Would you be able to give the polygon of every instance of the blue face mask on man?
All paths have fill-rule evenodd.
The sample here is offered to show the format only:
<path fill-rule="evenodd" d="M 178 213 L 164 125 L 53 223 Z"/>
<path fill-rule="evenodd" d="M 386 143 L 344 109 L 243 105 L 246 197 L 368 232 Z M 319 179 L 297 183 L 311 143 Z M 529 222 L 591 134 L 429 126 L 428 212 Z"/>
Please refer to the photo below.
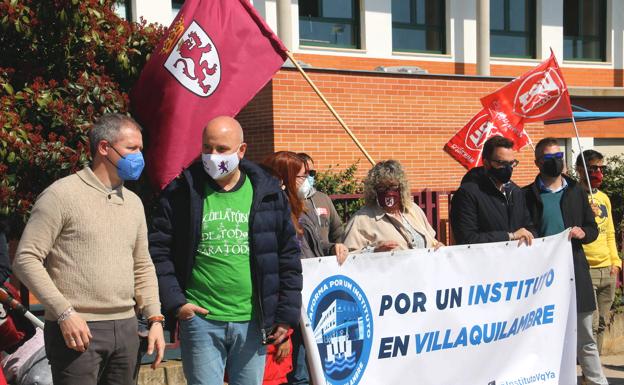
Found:
<path fill-rule="evenodd" d="M 145 164 L 143 156 L 141 152 L 127 154 L 124 158 L 111 144 L 111 147 L 120 157 L 119 161 L 118 161 L 116 166 L 119 178 L 125 181 L 128 180 L 137 180 L 141 174 Z"/>

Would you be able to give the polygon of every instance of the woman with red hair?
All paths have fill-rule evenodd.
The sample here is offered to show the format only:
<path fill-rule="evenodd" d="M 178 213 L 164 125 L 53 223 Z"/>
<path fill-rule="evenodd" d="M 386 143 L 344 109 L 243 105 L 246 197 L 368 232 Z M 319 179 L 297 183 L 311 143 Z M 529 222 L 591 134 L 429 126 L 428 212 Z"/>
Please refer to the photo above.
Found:
<path fill-rule="evenodd" d="M 348 255 L 348 249 L 343 244 L 337 243 L 333 245 L 324 243 L 320 234 L 320 228 L 319 224 L 309 219 L 304 213 L 304 201 L 312 187 L 308 179 L 309 175 L 306 162 L 295 153 L 288 151 L 281 151 L 270 155 L 264 160 L 263 164 L 273 175 L 279 179 L 285 192 L 289 199 L 294 226 L 299 236 L 302 253 L 302 258 L 308 258 L 321 257 L 327 255 L 336 255 L 338 262 L 342 264 Z M 294 369 L 287 376 L 288 384 L 309 384 L 309 378 L 305 357 L 305 351 L 300 330 L 297 327 L 292 336 L 292 355 Z M 272 359 L 276 360 L 280 359 L 280 348 L 274 358 L 267 356 L 267 368 L 272 364 Z"/>
<path fill-rule="evenodd" d="M 310 220 L 304 215 L 304 201 L 309 192 L 312 187 L 308 178 L 308 170 L 305 161 L 294 152 L 286 151 L 280 151 L 270 155 L 264 160 L 263 165 L 268 168 L 270 172 L 280 180 L 283 188 L 288 197 L 290 204 L 294 226 L 301 240 L 300 244 L 302 251 L 302 258 L 311 258 L 332 255 L 336 255 L 338 263 L 342 264 L 348 255 L 348 249 L 343 244 L 339 243 L 333 244 L 325 243 L 320 235 L 320 229 L 318 224 Z"/>

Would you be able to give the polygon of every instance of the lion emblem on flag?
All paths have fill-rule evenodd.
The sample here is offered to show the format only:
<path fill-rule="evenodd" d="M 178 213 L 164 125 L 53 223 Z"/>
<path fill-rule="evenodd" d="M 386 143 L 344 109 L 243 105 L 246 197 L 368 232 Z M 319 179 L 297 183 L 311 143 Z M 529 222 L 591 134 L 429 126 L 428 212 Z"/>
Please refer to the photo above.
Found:
<path fill-rule="evenodd" d="M 175 48 L 171 52 L 164 65 L 167 70 L 187 89 L 197 95 L 202 97 L 206 97 L 214 93 L 219 84 L 221 76 L 221 68 L 219 58 L 216 47 L 208 35 L 195 20 L 193 21 L 180 37 Z"/>

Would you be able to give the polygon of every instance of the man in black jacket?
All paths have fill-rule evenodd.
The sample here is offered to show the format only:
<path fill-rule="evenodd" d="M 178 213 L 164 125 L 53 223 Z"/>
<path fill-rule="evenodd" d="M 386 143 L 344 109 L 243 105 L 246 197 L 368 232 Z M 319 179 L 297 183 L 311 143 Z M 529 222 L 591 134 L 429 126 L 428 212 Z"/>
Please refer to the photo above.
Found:
<path fill-rule="evenodd" d="M 300 315 L 302 282 L 300 252 L 287 201 L 278 181 L 254 163 L 243 159 L 247 146 L 244 142 L 242 128 L 236 120 L 228 117 L 218 117 L 208 123 L 203 133 L 201 161 L 195 162 L 164 190 L 149 233 L 150 251 L 157 273 L 163 311 L 179 321 L 183 366 L 187 381 L 193 384 L 222 384 L 226 364 L 230 384 L 246 385 L 262 383 L 265 359 L 264 343 L 281 343 L 286 338 L 288 328 L 297 325 Z"/>
<path fill-rule="evenodd" d="M 593 211 L 590 206 L 585 192 L 574 180 L 562 174 L 565 169 L 563 154 L 555 138 L 543 138 L 535 147 L 535 163 L 540 172 L 533 183 L 525 187 L 527 206 L 540 236 L 548 236 L 562 232 L 567 228 L 571 228 L 570 235 L 572 243 L 577 309 L 577 359 L 583 371 L 584 376 L 588 384 L 605 385 L 607 381 L 603 373 L 596 344 L 592 332 L 592 314 L 595 309 L 594 293 L 589 271 L 589 266 L 581 245 L 593 242 L 598 237 L 598 230 Z"/>
<path fill-rule="evenodd" d="M 494 136 L 485 142 L 482 154 L 484 166 L 474 168 L 465 175 L 458 190 L 452 198 L 450 215 L 451 226 L 456 244 L 467 244 L 484 243 L 515 240 L 530 244 L 534 236 L 534 229 L 525 202 L 524 194 L 520 188 L 510 180 L 514 168 L 519 163 L 516 159 L 512 141 L 501 136 Z"/>

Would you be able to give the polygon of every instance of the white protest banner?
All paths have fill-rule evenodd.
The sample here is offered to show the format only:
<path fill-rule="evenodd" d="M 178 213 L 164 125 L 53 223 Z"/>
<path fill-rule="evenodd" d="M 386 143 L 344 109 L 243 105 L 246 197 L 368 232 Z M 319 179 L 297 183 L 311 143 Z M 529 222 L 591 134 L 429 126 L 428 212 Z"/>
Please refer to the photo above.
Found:
<path fill-rule="evenodd" d="M 534 240 L 532 246 L 520 245 L 515 242 L 446 247 L 435 251 L 426 249 L 350 256 L 342 267 L 332 258 L 303 260 L 304 285 L 303 292 L 303 310 L 310 322 L 305 339 L 316 343 L 308 348 L 312 368 L 321 368 L 315 374 L 331 385 L 381 384 L 468 385 L 576 384 L 575 348 L 576 308 L 571 246 L 567 231 L 558 235 Z"/>

